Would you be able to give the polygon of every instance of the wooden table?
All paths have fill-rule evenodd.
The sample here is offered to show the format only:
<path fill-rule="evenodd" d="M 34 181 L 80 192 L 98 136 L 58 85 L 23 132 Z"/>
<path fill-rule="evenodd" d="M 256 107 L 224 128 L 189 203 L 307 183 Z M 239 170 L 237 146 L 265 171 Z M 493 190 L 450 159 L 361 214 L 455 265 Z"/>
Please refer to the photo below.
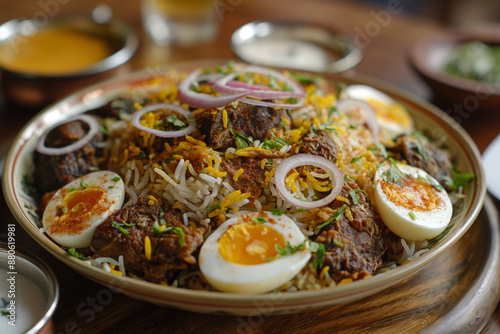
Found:
<path fill-rule="evenodd" d="M 421 313 L 427 312 L 425 317 L 403 312 L 398 316 L 386 317 L 383 324 L 377 317 L 376 305 L 374 311 L 359 310 L 359 304 L 333 308 L 314 313 L 287 316 L 265 317 L 255 326 L 248 326 L 248 322 L 236 317 L 217 317 L 161 308 L 117 294 L 104 304 L 97 301 L 97 297 L 103 287 L 77 274 L 49 255 L 19 228 L 18 245 L 39 254 L 55 271 L 60 283 L 61 297 L 54 318 L 56 333 L 77 333 L 157 331 L 174 332 L 235 332 L 252 333 L 276 331 L 280 328 L 289 332 L 355 332 L 366 331 L 375 332 L 387 327 L 400 330 L 398 323 L 413 318 L 422 321 L 433 321 L 433 314 L 442 312 L 447 303 L 456 303 L 453 294 L 461 295 L 464 285 L 473 284 L 466 274 L 455 276 L 462 270 L 466 271 L 469 259 L 461 240 L 450 252 L 461 255 L 452 260 L 443 257 L 433 266 L 439 271 L 440 266 L 452 266 L 458 272 L 445 274 L 445 279 L 455 280 L 456 289 L 443 290 L 439 306 L 422 309 Z M 284 19 L 318 23 L 331 28 L 340 29 L 361 39 L 364 34 L 364 58 L 354 71 L 381 79 L 407 90 L 425 99 L 431 99 L 430 93 L 407 65 L 406 56 L 409 47 L 418 40 L 436 32 L 442 27 L 438 23 L 402 14 L 382 15 L 389 13 L 387 8 L 375 7 L 344 1 L 311 0 L 307 1 L 291 0 L 217 0 L 223 9 L 220 33 L 214 41 L 208 44 L 187 48 L 164 48 L 156 46 L 147 38 L 141 27 L 138 0 L 129 1 L 107 0 L 117 18 L 130 24 L 141 38 L 141 46 L 131 63 L 133 68 L 154 68 L 158 65 L 182 61 L 234 57 L 229 45 L 230 34 L 244 23 L 255 20 Z M 31 18 L 39 12 L 46 13 L 89 12 L 93 6 L 103 1 L 94 0 L 82 1 L 63 1 L 56 0 L 28 1 L 3 0 L 0 4 L 0 22 L 17 17 Z M 500 117 L 493 118 L 479 111 L 467 120 L 465 127 L 482 152 L 500 131 Z M 22 126 L 33 114 L 2 103 L 0 111 L 0 147 L 5 148 Z M 405 288 L 414 284 L 423 284 L 433 278 L 424 272 L 395 287 L 403 297 Z M 500 331 L 500 307 L 497 308 L 481 332 L 495 333 Z M 3 201 L 0 205 L 2 234 L 6 225 L 14 220 Z M 482 225 L 475 224 L 463 239 L 471 238 L 482 233 Z M 350 319 L 357 311 L 363 318 L 356 323 L 349 323 L 340 319 Z M 423 327 L 409 326 L 408 333 Z M 444 104 L 440 106 L 446 111 L 453 106 Z M 441 290 L 435 288 L 430 290 L 434 294 L 439 294 Z M 370 298 L 365 301 L 369 306 Z"/>

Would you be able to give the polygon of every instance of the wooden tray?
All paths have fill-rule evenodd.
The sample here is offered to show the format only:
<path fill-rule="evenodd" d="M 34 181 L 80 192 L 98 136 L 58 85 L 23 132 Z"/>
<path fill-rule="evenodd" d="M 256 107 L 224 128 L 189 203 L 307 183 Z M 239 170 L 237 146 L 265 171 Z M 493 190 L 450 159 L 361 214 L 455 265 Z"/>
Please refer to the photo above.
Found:
<path fill-rule="evenodd" d="M 475 333 L 481 330 L 494 311 L 500 296 L 500 282 L 497 278 L 500 267 L 499 253 L 500 241 L 497 209 L 488 197 L 484 207 L 475 223 L 461 240 L 430 265 L 411 278 L 377 294 L 359 301 L 314 312 L 280 316 L 257 315 L 246 317 L 214 316 L 164 308 L 116 294 L 109 301 L 107 289 L 76 274 L 60 263 L 54 266 L 61 283 L 61 301 L 54 318 L 57 333 L 79 330 L 83 333 L 117 332 L 128 333 L 140 331 L 151 332 L 186 333 L 417 333 Z"/>

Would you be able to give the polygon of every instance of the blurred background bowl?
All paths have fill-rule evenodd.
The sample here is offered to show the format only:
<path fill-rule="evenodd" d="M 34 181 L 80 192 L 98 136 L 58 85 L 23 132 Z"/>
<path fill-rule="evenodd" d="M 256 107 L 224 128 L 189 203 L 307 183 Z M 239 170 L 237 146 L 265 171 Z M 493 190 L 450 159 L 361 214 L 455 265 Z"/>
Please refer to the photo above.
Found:
<path fill-rule="evenodd" d="M 340 73 L 352 68 L 362 60 L 362 51 L 355 46 L 353 40 L 348 35 L 319 26 L 308 23 L 277 21 L 255 21 L 243 25 L 234 32 L 231 39 L 231 46 L 236 55 L 245 62 L 261 65 L 324 73 Z"/>
<path fill-rule="evenodd" d="M 444 72 L 443 67 L 450 60 L 460 44 L 472 41 L 479 41 L 491 46 L 500 46 L 500 25 L 491 24 L 466 28 L 452 28 L 431 36 L 420 41 L 411 48 L 409 55 L 409 61 L 412 67 L 432 90 L 434 102 L 444 108 L 453 104 L 471 108 L 476 104 L 477 111 L 495 112 L 500 105 L 500 86 L 453 76 Z"/>
<path fill-rule="evenodd" d="M 105 7 L 97 7 L 92 14 L 80 14 L 57 16 L 44 22 L 25 19 L 15 19 L 0 25 L 0 56 L 1 84 L 8 99 L 17 105 L 30 108 L 40 108 L 72 92 L 104 79 L 129 71 L 128 62 L 138 48 L 138 39 L 134 31 L 120 21 L 111 19 L 111 11 Z M 47 41 L 47 34 L 58 30 L 62 33 L 75 33 L 80 35 L 72 38 L 87 38 L 88 42 L 96 42 L 96 48 L 99 44 L 107 49 L 101 58 L 96 58 L 95 52 L 89 51 L 86 64 L 80 64 L 71 69 L 65 61 L 54 61 L 55 57 L 46 54 L 58 55 L 76 53 L 71 48 L 79 42 L 70 43 L 58 40 Z M 35 60 L 41 59 L 38 69 L 34 70 L 27 60 L 22 66 L 15 62 L 18 57 L 31 57 Z M 78 54 L 81 63 L 85 56 Z M 81 53 L 86 53 L 84 48 Z"/>

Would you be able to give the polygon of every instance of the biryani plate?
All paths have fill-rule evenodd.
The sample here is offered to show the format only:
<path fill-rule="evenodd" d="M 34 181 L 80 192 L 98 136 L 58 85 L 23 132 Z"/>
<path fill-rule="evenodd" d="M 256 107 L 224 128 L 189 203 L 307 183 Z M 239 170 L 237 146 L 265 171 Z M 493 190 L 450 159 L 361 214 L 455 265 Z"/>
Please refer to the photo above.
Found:
<path fill-rule="evenodd" d="M 353 301 L 386 288 L 412 275 L 457 241 L 471 226 L 481 207 L 485 191 L 478 153 L 472 141 L 456 123 L 434 107 L 366 78 L 320 75 L 279 70 L 229 61 L 182 65 L 135 73 L 93 86 L 56 103 L 37 115 L 20 133 L 8 156 L 3 183 L 6 198 L 14 215 L 31 236 L 49 252 L 85 276 L 128 295 L 162 305 L 200 312 L 242 315 L 256 313 L 290 313 Z"/>

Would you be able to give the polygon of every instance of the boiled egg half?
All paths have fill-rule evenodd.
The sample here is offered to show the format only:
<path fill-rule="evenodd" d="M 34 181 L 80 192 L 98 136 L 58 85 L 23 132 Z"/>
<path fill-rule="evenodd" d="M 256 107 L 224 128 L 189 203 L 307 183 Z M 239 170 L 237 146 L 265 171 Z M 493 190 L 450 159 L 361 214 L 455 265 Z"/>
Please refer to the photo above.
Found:
<path fill-rule="evenodd" d="M 266 211 L 251 213 L 245 213 L 227 220 L 208 237 L 201 249 L 199 257 L 199 263 L 200 269 L 207 281 L 218 290 L 226 292 L 253 294 L 264 293 L 276 289 L 290 280 L 301 271 L 311 257 L 311 252 L 304 236 L 293 220 L 284 215 L 278 216 Z"/>
<path fill-rule="evenodd" d="M 447 193 L 432 176 L 419 168 L 401 164 L 389 164 L 378 169 L 375 175 L 375 192 L 376 206 L 385 224 L 393 233 L 406 240 L 421 241 L 434 238 L 444 231 L 452 216 L 452 204 Z"/>
<path fill-rule="evenodd" d="M 121 208 L 125 197 L 125 187 L 122 178 L 116 173 L 109 171 L 99 171 L 90 173 L 72 181 L 56 192 L 50 200 L 43 214 L 42 221 L 45 232 L 55 241 L 61 245 L 68 247 L 82 248 L 90 246 L 92 236 L 97 226 L 110 216 L 110 214 Z"/>
<path fill-rule="evenodd" d="M 345 88 L 341 95 L 345 97 L 363 100 L 369 104 L 374 111 L 380 128 L 381 138 L 383 142 L 389 141 L 400 135 L 411 133 L 414 128 L 413 120 L 406 109 L 386 94 L 372 87 L 365 85 L 352 85 Z"/>

